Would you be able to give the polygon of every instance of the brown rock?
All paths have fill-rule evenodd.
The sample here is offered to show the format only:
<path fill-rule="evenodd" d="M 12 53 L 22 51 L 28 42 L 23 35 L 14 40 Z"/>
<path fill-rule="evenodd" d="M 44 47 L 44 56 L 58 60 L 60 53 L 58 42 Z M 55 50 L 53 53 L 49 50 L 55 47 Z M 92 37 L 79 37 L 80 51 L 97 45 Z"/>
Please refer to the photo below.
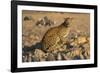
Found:
<path fill-rule="evenodd" d="M 48 53 L 47 60 L 48 61 L 55 61 L 56 59 L 53 53 Z"/>
<path fill-rule="evenodd" d="M 40 49 L 36 49 L 34 52 L 34 61 L 45 61 L 46 54 L 41 50 Z"/>
<path fill-rule="evenodd" d="M 61 53 L 58 53 L 57 56 L 57 60 L 62 60 L 62 58 Z"/>

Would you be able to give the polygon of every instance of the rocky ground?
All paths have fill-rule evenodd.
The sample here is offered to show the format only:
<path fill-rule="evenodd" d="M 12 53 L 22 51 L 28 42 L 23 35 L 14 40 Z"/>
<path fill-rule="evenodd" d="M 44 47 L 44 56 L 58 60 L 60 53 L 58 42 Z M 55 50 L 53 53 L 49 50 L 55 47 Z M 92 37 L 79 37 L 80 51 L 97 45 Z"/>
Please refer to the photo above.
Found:
<path fill-rule="evenodd" d="M 22 58 L 23 62 L 33 62 L 46 61 L 50 61 L 67 60 L 76 60 L 89 59 L 90 57 L 90 31 L 89 33 L 90 27 L 89 29 L 90 25 L 90 21 L 89 23 L 90 17 L 89 19 L 89 14 L 79 13 L 61 13 L 51 12 L 53 13 L 48 12 L 44 12 L 30 11 L 23 11 L 22 18 L 23 16 L 22 32 L 23 30 L 22 35 L 22 47 L 23 45 L 22 52 L 23 50 L 22 54 Z M 57 49 L 51 52 L 46 52 L 42 50 L 41 42 L 42 38 L 46 32 L 46 31 L 52 27 L 54 27 L 59 25 L 64 21 L 62 20 L 66 17 L 70 17 L 74 18 L 73 22 L 71 23 L 73 24 L 71 28 L 70 34 L 68 36 L 65 40 L 66 40 L 66 42 L 63 46 L 63 47 Z M 48 18 L 43 18 L 46 16 Z M 40 24 L 37 24 L 38 23 Z M 49 23 L 51 24 L 48 24 Z"/>
<path fill-rule="evenodd" d="M 28 50 L 23 50 L 23 62 L 28 62 L 43 61 L 50 61 L 65 60 L 76 60 L 89 59 L 90 57 L 90 43 L 89 45 L 90 40 L 89 35 L 85 34 L 84 35 L 82 34 L 76 34 L 78 35 L 71 34 L 70 36 L 69 34 L 67 41 L 65 45 L 62 46 L 64 47 L 58 48 L 56 49 L 51 52 L 45 52 L 41 49 L 43 48 L 34 48 L 34 46 L 26 48 Z"/>

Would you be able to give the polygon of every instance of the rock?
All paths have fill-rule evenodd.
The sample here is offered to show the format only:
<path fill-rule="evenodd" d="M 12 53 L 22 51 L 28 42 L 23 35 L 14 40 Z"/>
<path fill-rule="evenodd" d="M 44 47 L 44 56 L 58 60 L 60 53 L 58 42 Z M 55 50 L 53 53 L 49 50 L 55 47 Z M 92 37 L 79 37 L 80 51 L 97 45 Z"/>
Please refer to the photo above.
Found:
<path fill-rule="evenodd" d="M 66 60 L 70 60 L 70 59 L 66 54 L 62 54 L 63 59 Z"/>
<path fill-rule="evenodd" d="M 30 16 L 25 16 L 24 19 L 24 21 L 32 20 L 32 17 Z"/>
<path fill-rule="evenodd" d="M 22 62 L 27 62 L 27 56 L 22 56 Z"/>
<path fill-rule="evenodd" d="M 39 49 L 35 49 L 34 54 L 34 61 L 45 61 L 46 54 L 41 50 Z"/>
<path fill-rule="evenodd" d="M 84 56 L 81 54 L 79 55 L 80 59 L 84 59 Z"/>
<path fill-rule="evenodd" d="M 72 51 L 74 57 L 76 54 L 76 56 L 80 55 L 81 51 L 80 48 L 78 48 Z"/>
<path fill-rule="evenodd" d="M 58 53 L 57 56 L 57 60 L 62 60 L 62 58 L 61 53 Z"/>
<path fill-rule="evenodd" d="M 79 46 L 78 43 L 77 39 L 76 39 L 69 44 L 75 47 L 78 46 Z"/>
<path fill-rule="evenodd" d="M 87 42 L 87 38 L 85 36 L 82 36 L 78 37 L 78 44 L 85 44 L 83 43 Z"/>
<path fill-rule="evenodd" d="M 32 53 L 30 52 L 29 51 L 28 62 L 32 62 Z"/>
<path fill-rule="evenodd" d="M 47 60 L 48 61 L 55 61 L 56 59 L 53 53 L 48 53 Z"/>
<path fill-rule="evenodd" d="M 67 52 L 69 53 L 66 53 L 66 56 L 70 57 L 71 52 Z"/>

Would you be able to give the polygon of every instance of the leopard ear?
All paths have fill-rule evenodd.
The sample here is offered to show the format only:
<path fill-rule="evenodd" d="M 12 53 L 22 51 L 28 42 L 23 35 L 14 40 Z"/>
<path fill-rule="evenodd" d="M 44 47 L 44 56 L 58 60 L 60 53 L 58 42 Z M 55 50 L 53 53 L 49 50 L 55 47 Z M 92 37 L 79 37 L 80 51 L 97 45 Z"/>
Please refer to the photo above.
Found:
<path fill-rule="evenodd" d="M 68 17 L 64 18 L 64 21 L 73 21 L 74 18 L 72 17 Z"/>
<path fill-rule="evenodd" d="M 66 21 L 67 20 L 73 20 L 75 18 L 71 17 L 67 17 L 63 19 Z"/>

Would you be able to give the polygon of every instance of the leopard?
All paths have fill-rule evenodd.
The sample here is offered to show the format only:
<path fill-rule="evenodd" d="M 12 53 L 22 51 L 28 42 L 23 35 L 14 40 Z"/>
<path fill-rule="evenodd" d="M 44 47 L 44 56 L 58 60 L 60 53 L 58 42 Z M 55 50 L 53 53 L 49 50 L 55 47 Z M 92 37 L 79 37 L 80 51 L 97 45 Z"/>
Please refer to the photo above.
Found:
<path fill-rule="evenodd" d="M 66 39 L 68 35 L 70 32 L 70 26 L 73 18 L 69 17 L 64 18 L 64 21 L 59 25 L 51 28 L 47 30 L 47 31 L 44 35 L 42 39 L 42 44 L 43 50 L 48 52 L 49 50 L 49 52 L 59 49 L 57 48 L 61 48 L 66 42 Z"/>

